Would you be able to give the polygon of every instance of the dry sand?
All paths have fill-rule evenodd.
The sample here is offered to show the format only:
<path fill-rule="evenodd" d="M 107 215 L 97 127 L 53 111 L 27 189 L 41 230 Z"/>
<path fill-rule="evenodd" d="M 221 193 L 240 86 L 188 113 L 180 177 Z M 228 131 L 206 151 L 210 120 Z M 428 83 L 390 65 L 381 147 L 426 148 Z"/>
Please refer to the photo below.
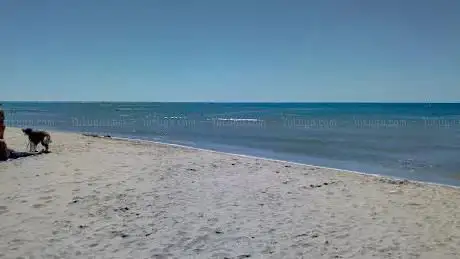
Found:
<path fill-rule="evenodd" d="M 0 163 L 0 258 L 272 258 L 425 258 L 429 259 L 460 258 L 460 189 L 409 182 L 400 182 L 372 176 L 365 176 L 342 171 L 232 155 L 159 144 L 87 137 L 76 134 L 55 132 L 50 154 Z M 9 145 L 18 150 L 25 150 L 25 139 L 18 129 L 8 129 L 5 136 Z"/>

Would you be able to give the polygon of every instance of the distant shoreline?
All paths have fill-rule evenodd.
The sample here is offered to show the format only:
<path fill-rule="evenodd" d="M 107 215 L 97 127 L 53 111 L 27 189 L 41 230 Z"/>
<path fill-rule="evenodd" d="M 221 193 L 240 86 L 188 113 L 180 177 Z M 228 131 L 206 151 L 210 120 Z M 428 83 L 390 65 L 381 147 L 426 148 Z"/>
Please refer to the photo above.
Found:
<path fill-rule="evenodd" d="M 221 104 L 460 104 L 460 101 L 444 102 L 420 102 L 416 101 L 412 102 L 374 102 L 366 101 L 360 102 L 354 101 L 332 102 L 317 101 L 303 102 L 277 101 L 270 102 L 262 101 L 237 101 L 233 102 L 229 101 L 217 101 L 213 102 L 207 101 L 0 101 L 0 104 L 5 103 L 69 103 L 100 103 L 104 104 L 121 103 L 133 103 L 140 104 L 144 103 L 149 104 L 159 103 L 160 104 L 171 103 L 176 104 L 180 103 L 201 104 L 214 104 L 212 103 Z"/>

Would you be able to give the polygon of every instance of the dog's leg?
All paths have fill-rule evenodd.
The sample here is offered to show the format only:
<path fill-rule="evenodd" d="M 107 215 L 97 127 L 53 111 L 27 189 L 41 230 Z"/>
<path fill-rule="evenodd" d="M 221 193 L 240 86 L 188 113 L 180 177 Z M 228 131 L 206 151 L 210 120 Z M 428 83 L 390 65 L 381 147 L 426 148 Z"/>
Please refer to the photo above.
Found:
<path fill-rule="evenodd" d="M 49 144 L 45 141 L 41 141 L 41 144 L 44 148 L 45 146 L 45 151 L 48 152 L 49 150 Z"/>
<path fill-rule="evenodd" d="M 44 148 L 45 146 L 45 151 L 48 152 L 49 150 L 49 145 L 52 141 L 51 142 L 51 137 L 48 135 L 47 135 L 42 139 L 41 143 Z"/>
<path fill-rule="evenodd" d="M 30 152 L 37 152 L 36 148 L 37 149 L 38 142 L 37 144 L 32 142 L 31 142 L 31 148 Z"/>

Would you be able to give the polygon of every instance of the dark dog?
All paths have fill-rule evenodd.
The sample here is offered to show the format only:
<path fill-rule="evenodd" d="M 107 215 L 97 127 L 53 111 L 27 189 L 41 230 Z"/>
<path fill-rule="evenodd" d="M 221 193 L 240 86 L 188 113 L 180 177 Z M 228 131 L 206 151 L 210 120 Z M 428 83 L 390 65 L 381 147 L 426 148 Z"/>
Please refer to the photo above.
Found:
<path fill-rule="evenodd" d="M 40 143 L 44 148 L 45 146 L 45 151 L 48 152 L 49 150 L 49 145 L 52 141 L 49 133 L 45 131 L 34 131 L 34 130 L 30 128 L 25 128 L 27 129 L 22 129 L 23 133 L 28 136 L 30 147 L 30 152 L 36 152 L 37 145 Z"/>

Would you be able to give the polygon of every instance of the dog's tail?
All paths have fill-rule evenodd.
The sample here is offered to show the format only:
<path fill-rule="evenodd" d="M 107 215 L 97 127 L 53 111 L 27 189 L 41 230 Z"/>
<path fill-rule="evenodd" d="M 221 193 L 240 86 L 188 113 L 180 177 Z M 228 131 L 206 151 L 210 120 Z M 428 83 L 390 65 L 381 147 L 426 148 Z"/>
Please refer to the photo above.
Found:
<path fill-rule="evenodd" d="M 52 141 L 50 135 L 46 135 L 44 138 L 44 143 L 47 145 L 51 143 L 52 143 Z"/>

